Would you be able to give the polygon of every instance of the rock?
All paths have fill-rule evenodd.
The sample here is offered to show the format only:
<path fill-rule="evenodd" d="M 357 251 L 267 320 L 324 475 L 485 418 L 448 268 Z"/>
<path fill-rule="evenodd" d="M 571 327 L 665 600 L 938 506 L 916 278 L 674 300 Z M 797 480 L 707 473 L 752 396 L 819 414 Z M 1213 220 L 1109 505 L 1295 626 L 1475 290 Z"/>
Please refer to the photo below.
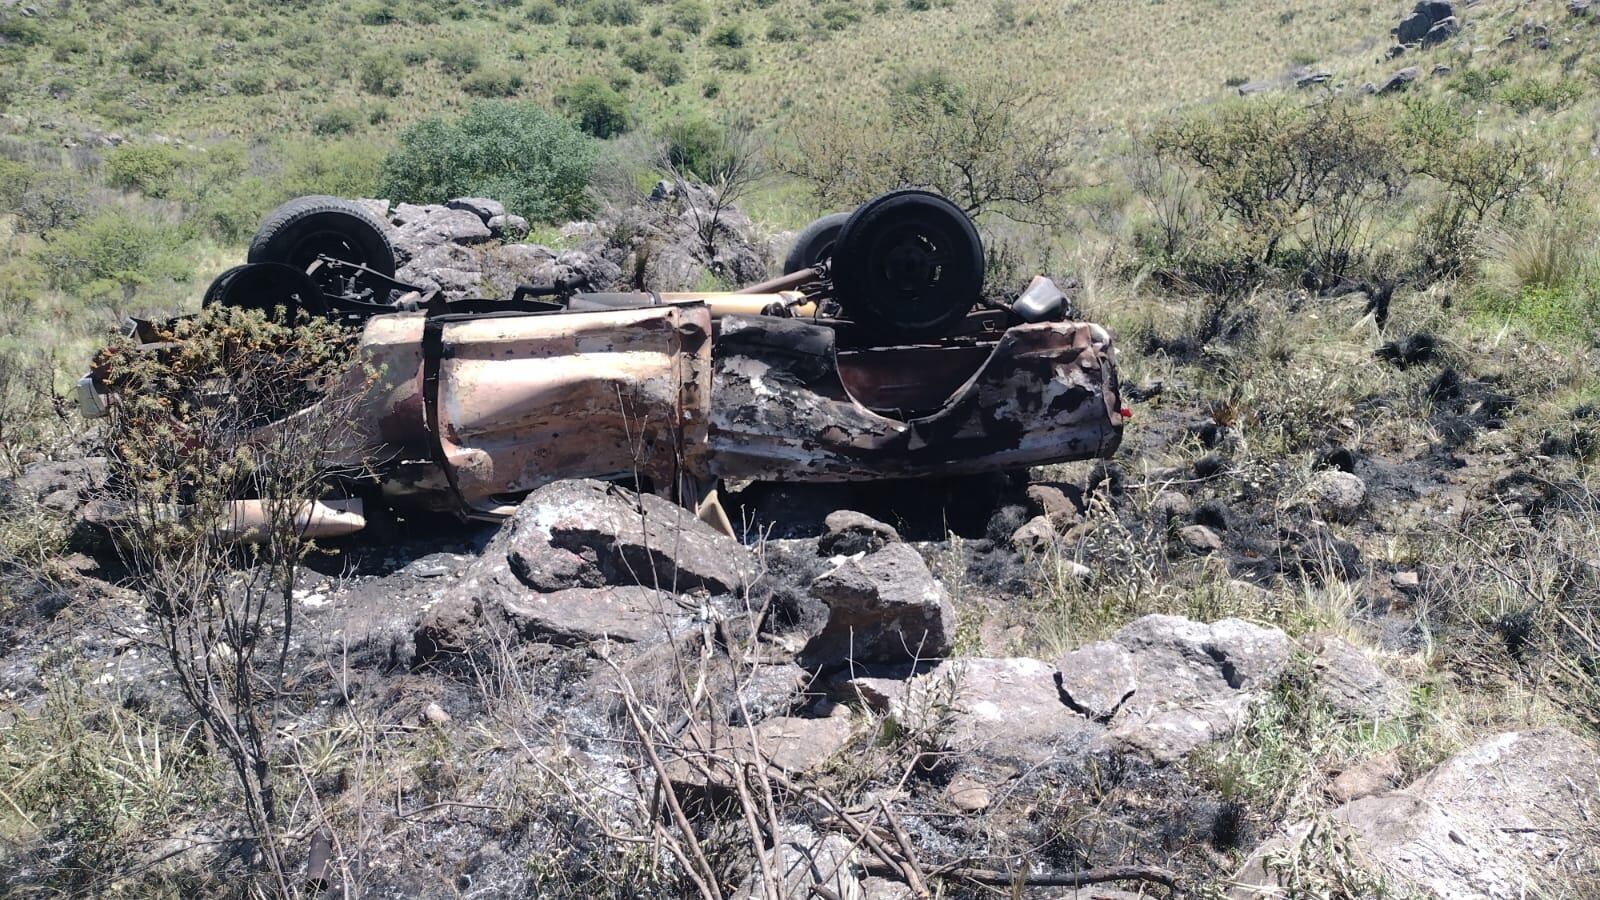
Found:
<path fill-rule="evenodd" d="M 1332 73 L 1325 70 L 1316 70 L 1299 75 L 1295 80 L 1295 88 L 1303 89 L 1328 83 L 1332 78 Z"/>
<path fill-rule="evenodd" d="M 1109 746 L 1141 753 L 1158 762 L 1176 762 L 1201 745 L 1230 735 L 1239 728 L 1254 694 L 1271 686 L 1287 666 L 1290 653 L 1288 637 L 1278 629 L 1261 627 L 1236 619 L 1223 619 L 1209 625 L 1176 616 L 1148 615 L 1124 627 L 1111 639 L 1129 651 L 1135 687 L 1117 710 L 1105 738 Z"/>
<path fill-rule="evenodd" d="M 1402 775 L 1398 754 L 1392 750 L 1369 758 L 1341 772 L 1331 781 L 1327 792 L 1334 801 L 1342 803 L 1391 790 Z"/>
<path fill-rule="evenodd" d="M 526 578 L 529 587 L 546 590 L 550 585 L 539 581 L 555 572 L 571 571 L 570 553 L 582 559 L 581 572 L 573 577 L 577 585 L 642 585 L 680 592 L 704 590 L 714 594 L 736 594 L 754 577 L 755 564 L 747 548 L 697 519 L 692 512 L 652 493 L 639 494 L 605 482 L 583 479 L 551 483 L 532 492 L 484 550 L 484 560 L 501 558 L 519 580 Z"/>
<path fill-rule="evenodd" d="M 1453 15 L 1435 23 L 1423 37 L 1422 42 L 1424 47 L 1432 46 L 1442 42 L 1459 33 L 1461 28 L 1459 19 Z"/>
<path fill-rule="evenodd" d="M 1420 578 L 1417 572 L 1411 571 L 1395 572 L 1390 579 L 1391 585 L 1400 591 L 1409 595 L 1417 593 L 1420 588 Z"/>
<path fill-rule="evenodd" d="M 621 279 L 622 271 L 620 267 L 600 254 L 583 250 L 567 250 L 556 256 L 554 273 L 557 280 L 581 282 L 588 290 L 597 291 L 609 290 L 617 286 Z M 652 285 L 652 289 L 661 290 L 666 289 Z"/>
<path fill-rule="evenodd" d="M 493 238 L 487 225 L 475 214 L 462 210 L 453 210 L 440 206 L 415 207 L 408 204 L 399 204 L 392 217 L 400 226 L 389 235 L 398 257 L 404 262 L 408 262 L 430 248 L 441 244 L 452 243 L 467 245 L 485 243 Z"/>
<path fill-rule="evenodd" d="M 1081 507 L 1073 495 L 1078 493 L 1076 487 L 1050 484 L 1030 484 L 1024 493 L 1033 514 L 1047 516 L 1058 529 L 1081 519 Z"/>
<path fill-rule="evenodd" d="M 668 636 L 686 619 L 685 611 L 676 605 L 676 599 L 671 593 L 640 586 L 618 586 L 597 588 L 575 588 L 548 593 L 512 592 L 499 598 L 499 610 L 523 638 L 539 642 L 565 645 L 589 643 L 606 640 L 629 643 L 646 642 Z"/>
<path fill-rule="evenodd" d="M 755 575 L 755 560 L 743 546 L 695 518 L 691 512 L 652 494 L 641 495 L 597 480 L 556 481 L 531 493 L 457 579 L 443 587 L 415 633 L 416 655 L 421 661 L 468 649 L 480 640 L 485 618 L 508 627 L 525 639 L 562 645 L 597 640 L 642 641 L 667 638 L 683 616 L 673 594 L 697 591 L 728 595 L 740 591 Z"/>
<path fill-rule="evenodd" d="M 1190 525 L 1180 529 L 1178 533 L 1180 541 L 1189 549 L 1196 552 L 1207 553 L 1221 550 L 1224 545 L 1222 539 L 1209 527 L 1202 525 Z"/>
<path fill-rule="evenodd" d="M 556 254 L 547 248 L 531 244 L 512 243 L 491 245 L 484 254 L 483 263 L 484 287 L 497 296 L 510 297 L 520 285 L 551 286 L 556 278 Z"/>
<path fill-rule="evenodd" d="M 1175 520 L 1186 520 L 1192 512 L 1192 503 L 1187 496 L 1176 491 L 1167 490 L 1161 492 L 1151 501 L 1150 516 L 1156 522 L 1164 525 Z"/>
<path fill-rule="evenodd" d="M 1559 885 L 1593 864 L 1593 810 L 1600 797 L 1600 755 L 1587 743 L 1566 730 L 1555 728 L 1501 734 L 1459 753 L 1407 787 L 1357 799 L 1336 808 L 1330 815 L 1352 838 L 1355 852 L 1402 888 L 1446 898 L 1518 898 L 1526 896 L 1529 884 Z M 1303 822 L 1258 849 L 1237 878 L 1236 897 L 1287 896 L 1268 859 L 1293 856 L 1313 825 Z"/>
<path fill-rule="evenodd" d="M 487 219 L 486 224 L 495 239 L 510 241 L 519 241 L 526 237 L 530 230 L 530 225 L 525 218 L 515 215 L 498 215 Z"/>
<path fill-rule="evenodd" d="M 1058 659 L 1056 665 L 1056 684 L 1064 701 L 1079 713 L 1099 722 L 1108 722 L 1137 688 L 1137 675 L 1132 653 L 1122 645 L 1111 641 L 1096 641 L 1069 652 Z"/>
<path fill-rule="evenodd" d="M 819 540 L 818 551 L 825 556 L 852 555 L 859 553 L 874 553 L 891 543 L 901 542 L 900 534 L 893 527 L 864 514 L 849 510 L 837 510 L 827 515 L 824 521 L 826 532 Z"/>
<path fill-rule="evenodd" d="M 381 223 L 389 221 L 391 202 L 386 199 L 374 199 L 362 198 L 351 201 L 363 208 Z"/>
<path fill-rule="evenodd" d="M 799 898 L 818 896 L 831 896 L 843 900 L 890 900 L 892 893 L 868 894 L 854 873 L 855 869 L 851 862 L 855 852 L 854 843 L 834 831 L 819 837 L 809 826 L 789 825 L 782 828 L 779 870 L 774 874 L 784 887 L 776 896 Z M 771 895 L 762 882 L 762 871 L 758 866 L 731 895 L 734 900 L 764 900 Z"/>
<path fill-rule="evenodd" d="M 1400 714 L 1405 709 L 1407 693 L 1404 685 L 1377 666 L 1357 647 L 1338 637 L 1327 636 L 1313 641 L 1313 668 L 1317 676 L 1317 690 L 1320 697 L 1344 717 L 1357 720 L 1387 719 Z"/>
<path fill-rule="evenodd" d="M 1049 518 L 1041 515 L 1033 518 L 1015 530 L 1009 538 L 1009 544 L 1014 551 L 1027 556 L 1039 556 L 1049 553 L 1057 544 L 1057 534 Z"/>
<path fill-rule="evenodd" d="M 978 813 L 986 809 L 992 803 L 992 794 L 987 786 L 973 779 L 964 773 L 959 773 L 950 780 L 944 791 L 945 796 L 956 809 L 968 813 Z"/>
<path fill-rule="evenodd" d="M 1399 43 L 1406 44 L 1422 42 L 1439 23 L 1455 16 L 1454 4 L 1448 0 L 1419 0 L 1414 7 L 1412 12 L 1401 21 L 1391 32 Z"/>
<path fill-rule="evenodd" d="M 1592 11 L 1592 0 L 1568 0 L 1566 7 L 1569 14 L 1575 17 L 1586 17 L 1590 15 Z"/>
<path fill-rule="evenodd" d="M 7 494 L 27 502 L 38 504 L 56 513 L 73 514 L 104 487 L 109 473 L 108 458 L 96 456 L 69 460 L 41 462 L 30 465 L 16 478 L 10 482 Z"/>
<path fill-rule="evenodd" d="M 1236 90 L 1239 96 L 1245 97 L 1269 91 L 1276 86 L 1273 82 L 1267 81 L 1254 81 L 1244 83 L 1237 86 Z"/>
<path fill-rule="evenodd" d="M 437 727 L 442 727 L 452 721 L 450 716 L 437 702 L 429 702 L 423 710 L 423 717 L 426 722 Z"/>
<path fill-rule="evenodd" d="M 861 884 L 863 893 L 862 900 L 917 900 L 917 894 L 907 885 L 901 882 L 878 876 L 871 876 L 861 880 Z"/>
<path fill-rule="evenodd" d="M 1418 78 L 1420 71 L 1418 67 L 1410 66 L 1399 70 L 1389 76 L 1382 84 L 1378 86 L 1375 93 L 1381 95 L 1405 90 Z"/>
<path fill-rule="evenodd" d="M 904 543 L 893 543 L 861 559 L 849 561 L 813 581 L 812 593 L 830 607 L 827 620 L 821 632 L 811 639 L 801 653 L 801 663 L 810 668 L 831 668 L 846 664 L 890 664 L 942 658 L 949 652 L 955 617 L 945 590 L 929 571 L 920 554 Z"/>
<path fill-rule="evenodd" d="M 765 720 L 752 727 L 694 724 L 684 734 L 681 750 L 666 762 L 667 778 L 677 787 L 698 793 L 722 793 L 734 789 L 733 766 L 755 761 L 757 753 L 770 765 L 787 774 L 805 774 L 820 770 L 849 742 L 858 723 L 847 709 L 840 707 L 835 715 L 823 718 L 779 717 Z"/>
<path fill-rule="evenodd" d="M 1037 764 L 1055 757 L 1065 749 L 1083 745 L 1101 730 L 1097 725 L 1065 705 L 1056 686 L 1053 667 L 1033 658 L 955 658 L 912 680 L 890 709 L 899 724 L 912 731 L 924 731 L 954 752 L 1006 763 Z"/>
<path fill-rule="evenodd" d="M 478 217 L 484 224 L 489 225 L 492 219 L 507 215 L 505 208 L 500 202 L 485 198 L 457 198 L 449 200 L 444 204 L 447 209 L 463 211 L 471 213 Z"/>
<path fill-rule="evenodd" d="M 1309 482 L 1308 489 L 1314 507 L 1319 514 L 1331 521 L 1345 523 L 1354 521 L 1365 508 L 1367 497 L 1365 482 L 1354 474 L 1337 470 L 1325 470 L 1316 473 Z"/>

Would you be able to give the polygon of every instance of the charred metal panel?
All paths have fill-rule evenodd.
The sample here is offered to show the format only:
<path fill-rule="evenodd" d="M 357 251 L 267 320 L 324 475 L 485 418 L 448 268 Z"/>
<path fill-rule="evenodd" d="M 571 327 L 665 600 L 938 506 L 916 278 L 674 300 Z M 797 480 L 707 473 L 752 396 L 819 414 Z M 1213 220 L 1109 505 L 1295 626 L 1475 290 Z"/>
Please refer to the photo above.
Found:
<path fill-rule="evenodd" d="M 730 317 L 724 320 L 714 359 L 710 440 L 712 473 L 720 477 L 780 480 L 843 480 L 971 473 L 1111 455 L 1120 440 L 1122 423 L 1109 335 L 1097 326 L 1081 323 L 1044 323 L 1014 327 L 1003 334 L 970 376 L 930 412 L 901 419 L 868 408 L 846 388 L 832 329 L 798 320 Z M 871 353 L 893 355 L 898 348 L 880 348 Z M 925 358 L 929 348 L 905 348 Z"/>
<path fill-rule="evenodd" d="M 464 503 L 482 511 L 496 506 L 500 496 L 519 493 L 560 478 L 643 475 L 664 486 L 674 485 L 681 468 L 703 471 L 709 400 L 710 313 L 704 306 L 691 304 L 585 313 L 474 318 L 444 324 L 438 382 L 439 439 Z"/>

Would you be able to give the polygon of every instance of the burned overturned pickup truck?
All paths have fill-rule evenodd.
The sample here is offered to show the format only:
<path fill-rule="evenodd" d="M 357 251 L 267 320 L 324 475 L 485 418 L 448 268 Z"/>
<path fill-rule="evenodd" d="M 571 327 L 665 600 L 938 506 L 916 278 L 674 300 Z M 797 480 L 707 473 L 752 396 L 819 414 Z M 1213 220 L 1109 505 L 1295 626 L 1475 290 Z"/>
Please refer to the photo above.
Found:
<path fill-rule="evenodd" d="M 842 216 L 825 218 L 803 232 L 780 277 L 730 293 L 593 292 L 571 283 L 523 287 L 509 300 L 449 300 L 394 279 L 394 259 L 381 225 L 359 206 L 327 198 L 301 198 L 269 216 L 251 249 L 251 263 L 225 272 L 207 291 L 206 303 L 261 309 L 271 317 L 325 316 L 360 330 L 353 370 L 376 374 L 364 389 L 342 446 L 328 448 L 330 469 L 361 470 L 372 484 L 329 486 L 332 492 L 487 519 L 509 515 L 522 495 L 552 480 L 581 477 L 633 479 L 715 517 L 715 489 L 720 480 L 843 481 L 969 474 L 1110 455 L 1119 445 L 1124 419 L 1111 336 L 1098 325 L 1071 320 L 1067 298 L 1042 276 L 1010 301 L 981 302 L 984 255 L 975 228 L 959 208 L 933 193 L 897 190 Z M 98 369 L 79 384 L 85 413 L 102 416 L 118 402 Z M 363 526 L 359 508 L 345 502 L 342 514 L 309 523 L 319 533 L 349 532 Z M 138 346 L 159 353 L 161 328 L 135 322 Z"/>

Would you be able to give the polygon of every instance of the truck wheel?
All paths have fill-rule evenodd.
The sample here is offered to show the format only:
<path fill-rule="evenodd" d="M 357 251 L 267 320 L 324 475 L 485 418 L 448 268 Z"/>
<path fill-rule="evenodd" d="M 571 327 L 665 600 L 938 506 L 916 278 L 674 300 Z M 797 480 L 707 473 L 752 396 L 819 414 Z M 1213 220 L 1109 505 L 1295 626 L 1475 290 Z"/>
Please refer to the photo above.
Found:
<path fill-rule="evenodd" d="M 256 263 L 230 268 L 213 281 L 204 295 L 203 306 L 215 305 L 261 310 L 269 320 L 283 324 L 294 324 L 302 313 L 311 316 L 325 316 L 328 311 L 325 297 L 310 276 L 302 270 L 281 263 Z"/>
<path fill-rule="evenodd" d="M 303 271 L 323 255 L 365 266 L 387 277 L 395 274 L 395 253 L 381 223 L 360 205 L 336 198 L 318 195 L 297 198 L 282 205 L 266 216 L 250 244 L 247 260 L 252 263 L 280 263 Z"/>
<path fill-rule="evenodd" d="M 784 261 L 783 274 L 787 275 L 814 266 L 832 255 L 838 235 L 849 217 L 850 213 L 834 213 L 817 219 L 805 227 L 796 238 Z"/>
<path fill-rule="evenodd" d="M 972 222 L 959 207 L 938 194 L 920 190 L 899 190 L 876 197 L 851 214 L 838 236 L 833 255 L 832 272 L 835 293 L 848 318 L 885 339 L 914 340 L 939 336 L 964 316 L 980 298 L 985 265 L 981 240 Z"/>

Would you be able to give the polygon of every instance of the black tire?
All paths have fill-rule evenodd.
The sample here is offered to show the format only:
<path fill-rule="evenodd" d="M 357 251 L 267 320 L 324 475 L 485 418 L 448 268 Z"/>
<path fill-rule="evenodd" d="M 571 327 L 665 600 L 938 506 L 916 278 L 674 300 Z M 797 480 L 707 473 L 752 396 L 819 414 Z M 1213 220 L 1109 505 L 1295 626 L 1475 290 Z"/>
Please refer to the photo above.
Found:
<path fill-rule="evenodd" d="M 832 275 L 835 293 L 847 317 L 881 338 L 911 340 L 940 336 L 966 315 L 981 296 L 985 265 L 981 240 L 973 223 L 961 209 L 942 196 L 922 190 L 899 190 L 876 197 L 852 213 L 840 232 L 833 252 Z"/>
<path fill-rule="evenodd" d="M 325 316 L 328 312 L 326 299 L 312 278 L 304 271 L 282 263 L 255 263 L 231 268 L 220 275 L 208 288 L 203 299 L 203 306 L 220 306 L 262 310 L 269 320 L 292 325 L 303 313 L 310 316 Z"/>
<path fill-rule="evenodd" d="M 783 274 L 787 275 L 816 265 L 831 256 L 838 236 L 849 217 L 850 213 L 834 213 L 817 219 L 805 227 L 796 238 L 784 261 Z"/>
<path fill-rule="evenodd" d="M 323 255 L 362 265 L 391 278 L 395 272 L 395 253 L 381 223 L 360 205 L 336 198 L 318 195 L 297 198 L 282 205 L 266 216 L 250 244 L 247 259 L 249 263 L 281 263 L 303 271 Z"/>

